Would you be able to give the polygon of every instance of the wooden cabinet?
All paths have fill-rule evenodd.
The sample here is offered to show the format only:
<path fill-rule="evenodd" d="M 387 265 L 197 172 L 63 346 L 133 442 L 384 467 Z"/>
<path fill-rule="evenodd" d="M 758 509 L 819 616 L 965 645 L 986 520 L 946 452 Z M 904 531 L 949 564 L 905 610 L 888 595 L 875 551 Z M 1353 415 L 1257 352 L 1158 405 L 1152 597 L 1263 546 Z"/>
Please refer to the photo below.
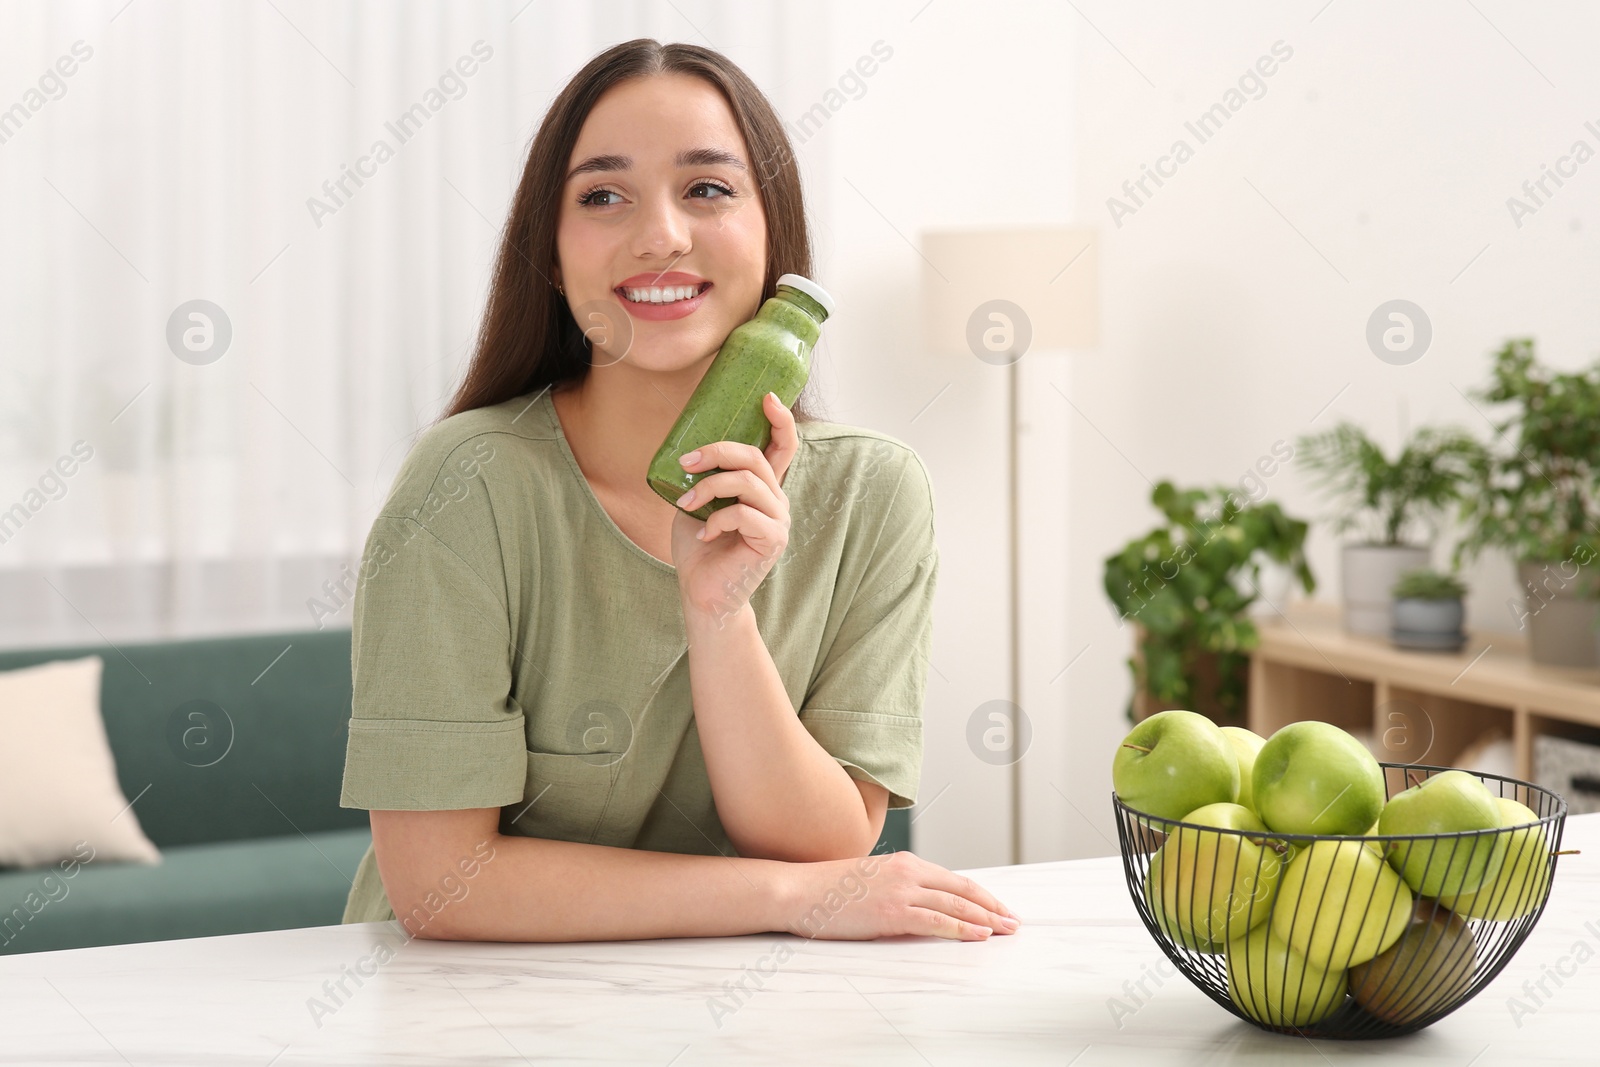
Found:
<path fill-rule="evenodd" d="M 1462 653 L 1418 652 L 1394 648 L 1385 640 L 1351 635 L 1342 630 L 1336 606 L 1311 603 L 1259 622 L 1261 641 L 1250 660 L 1249 727 L 1264 737 L 1288 722 L 1317 718 L 1353 731 L 1371 732 L 1391 761 L 1451 765 L 1465 748 L 1489 732 L 1502 729 L 1513 741 L 1517 777 L 1532 780 L 1533 737 L 1548 733 L 1600 743 L 1600 670 L 1552 667 L 1531 663 L 1518 636 L 1493 632 L 1471 633 Z"/>

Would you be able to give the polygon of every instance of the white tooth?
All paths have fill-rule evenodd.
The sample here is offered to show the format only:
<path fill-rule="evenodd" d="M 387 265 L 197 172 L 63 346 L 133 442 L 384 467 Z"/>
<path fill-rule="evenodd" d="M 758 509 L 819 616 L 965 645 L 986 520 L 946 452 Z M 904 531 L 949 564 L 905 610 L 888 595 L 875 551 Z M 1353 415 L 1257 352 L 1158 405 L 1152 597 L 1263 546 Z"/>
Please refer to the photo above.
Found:
<path fill-rule="evenodd" d="M 699 286 L 678 286 L 676 287 L 657 287 L 630 289 L 625 289 L 626 296 L 635 302 L 668 303 L 691 299 L 699 294 Z"/>

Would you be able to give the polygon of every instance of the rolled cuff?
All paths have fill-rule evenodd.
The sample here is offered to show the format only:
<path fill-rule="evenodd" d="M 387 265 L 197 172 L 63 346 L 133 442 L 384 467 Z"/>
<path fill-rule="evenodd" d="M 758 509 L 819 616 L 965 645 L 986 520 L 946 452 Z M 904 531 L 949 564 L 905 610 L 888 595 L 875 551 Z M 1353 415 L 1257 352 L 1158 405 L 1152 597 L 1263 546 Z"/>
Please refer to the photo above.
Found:
<path fill-rule="evenodd" d="M 501 807 L 521 801 L 525 791 L 527 767 L 525 719 L 522 714 L 494 723 L 351 718 L 340 806 L 373 810 L 448 810 Z"/>
<path fill-rule="evenodd" d="M 896 715 L 825 709 L 808 709 L 799 716 L 813 738 L 840 763 L 853 778 L 872 782 L 889 790 L 888 809 L 908 808 L 914 804 L 920 780 L 923 740 L 921 719 Z"/>

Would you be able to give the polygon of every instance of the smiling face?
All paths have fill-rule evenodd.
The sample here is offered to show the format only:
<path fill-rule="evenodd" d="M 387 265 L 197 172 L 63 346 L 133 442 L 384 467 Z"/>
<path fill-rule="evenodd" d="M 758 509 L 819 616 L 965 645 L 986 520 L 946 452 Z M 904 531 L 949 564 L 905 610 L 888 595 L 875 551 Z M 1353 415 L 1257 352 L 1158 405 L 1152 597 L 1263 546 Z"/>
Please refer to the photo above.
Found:
<path fill-rule="evenodd" d="M 595 305 L 625 309 L 629 321 L 609 330 L 591 330 L 595 367 L 625 361 L 651 371 L 681 371 L 713 356 L 731 331 L 758 311 L 766 271 L 767 237 L 765 213 L 756 191 L 754 166 L 730 108 L 715 86 L 690 75 L 670 74 L 629 79 L 604 92 L 586 118 L 569 161 L 557 231 L 557 276 L 570 308 L 585 313 Z"/>

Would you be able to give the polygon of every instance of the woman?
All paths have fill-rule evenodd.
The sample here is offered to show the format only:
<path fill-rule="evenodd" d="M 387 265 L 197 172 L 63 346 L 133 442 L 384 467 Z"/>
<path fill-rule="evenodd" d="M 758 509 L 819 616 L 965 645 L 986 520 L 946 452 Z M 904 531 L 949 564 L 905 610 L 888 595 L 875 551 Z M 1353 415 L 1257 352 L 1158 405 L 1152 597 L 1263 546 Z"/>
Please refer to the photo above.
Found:
<path fill-rule="evenodd" d="M 354 698 L 342 805 L 370 809 L 374 843 L 359 867 L 344 921 L 401 920 L 411 935 L 461 940 L 574 941 L 787 932 L 839 940 L 917 933 L 969 940 L 1016 929 L 1016 917 L 979 885 L 908 853 L 871 856 L 888 808 L 912 805 L 921 768 L 921 714 L 937 567 L 931 485 L 916 453 L 885 434 L 820 421 L 769 396 L 770 448 L 721 441 L 681 459 L 687 470 L 722 469 L 692 492 L 738 499 L 703 523 L 647 488 L 643 471 L 729 332 L 754 314 L 782 273 L 812 273 L 799 179 L 780 120 L 741 70 L 709 49 L 639 39 L 597 55 L 558 96 L 534 140 L 503 238 L 478 346 L 454 403 L 408 454 L 368 539 L 353 621 Z"/>

